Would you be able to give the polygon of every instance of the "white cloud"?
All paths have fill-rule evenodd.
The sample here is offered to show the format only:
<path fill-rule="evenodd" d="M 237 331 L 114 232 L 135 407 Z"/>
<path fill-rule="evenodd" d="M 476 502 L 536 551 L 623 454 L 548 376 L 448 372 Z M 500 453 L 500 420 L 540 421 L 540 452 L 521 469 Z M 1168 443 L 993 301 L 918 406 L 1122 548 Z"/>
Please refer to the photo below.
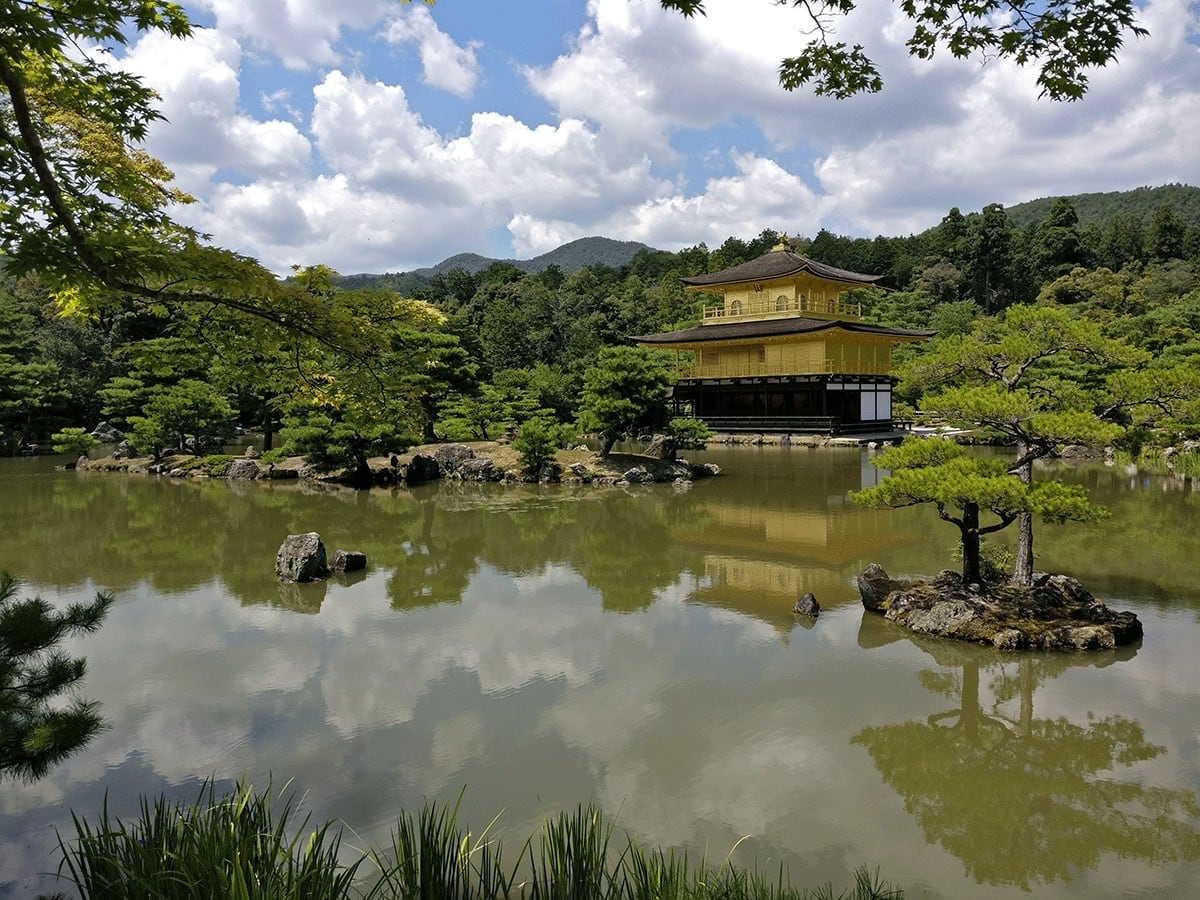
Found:
<path fill-rule="evenodd" d="M 536 21 L 512 23 L 540 40 L 545 67 L 521 67 L 519 59 L 488 69 L 486 47 L 445 7 L 414 4 L 388 19 L 394 8 L 375 0 L 320 6 L 313 0 L 280 0 L 251 4 L 205 0 L 217 23 L 186 42 L 143 36 L 125 62 L 161 92 L 168 122 L 155 127 L 148 148 L 177 171 L 181 185 L 202 201 L 181 215 L 223 244 L 258 257 L 277 272 L 296 262 L 326 262 L 345 272 L 413 269 L 465 250 L 528 257 L 590 233 L 643 241 L 667 249 L 757 234 L 764 226 L 811 234 L 822 227 L 853 234 L 897 234 L 929 228 L 953 205 L 968 211 L 994 201 L 1010 204 L 1048 194 L 1120 189 L 1169 181 L 1200 182 L 1200 55 L 1196 51 L 1197 9 L 1183 0 L 1153 0 L 1141 13 L 1153 36 L 1129 42 L 1117 65 L 1093 74 L 1091 93 L 1074 105 L 1038 100 L 1033 72 L 1005 63 L 956 60 L 943 51 L 930 62 L 912 61 L 902 44 L 910 28 L 891 2 L 868 0 L 838 26 L 837 39 L 864 43 L 880 65 L 888 86 L 881 95 L 837 101 L 781 90 L 775 77 L 778 60 L 804 44 L 803 13 L 787 5 L 709 0 L 707 16 L 690 20 L 662 10 L 656 0 L 590 0 L 585 25 L 569 36 L 538 34 Z M 459 97 L 488 96 L 465 114 L 404 82 L 368 39 L 418 47 L 425 82 Z M 311 72 L 260 84 L 266 54 Z M 240 93 L 252 87 L 267 117 L 250 116 Z M 312 118 L 301 120 L 294 100 L 311 90 Z M 530 98 L 549 104 L 549 119 L 531 115 Z M 242 71 L 246 54 L 259 54 L 250 74 Z M 509 248 L 492 243 L 507 232 Z"/>
<path fill-rule="evenodd" d="M 384 32 L 386 39 L 395 44 L 416 43 L 424 71 L 424 78 L 427 83 L 463 98 L 468 97 L 474 89 L 480 73 L 480 66 L 476 57 L 477 42 L 470 42 L 464 46 L 457 45 L 450 36 L 441 31 L 425 7 L 412 6 L 406 15 L 402 15 L 393 20 Z"/>
<path fill-rule="evenodd" d="M 238 43 L 217 31 L 201 30 L 189 41 L 179 41 L 157 33 L 144 36 L 131 48 L 121 65 L 150 82 L 162 96 L 160 108 L 167 121 L 153 129 L 147 148 L 175 169 L 182 187 L 203 196 L 208 182 L 220 168 L 233 171 L 244 177 L 274 179 L 304 178 L 310 163 L 310 144 L 293 123 L 280 120 L 255 120 L 239 108 L 241 51 Z"/>
<path fill-rule="evenodd" d="M 295 69 L 338 62 L 341 57 L 336 45 L 344 29 L 359 29 L 368 27 L 382 18 L 389 5 L 385 0 L 339 0 L 335 3 L 312 0 L 197 0 L 197 5 L 212 12 L 216 19 L 218 30 L 246 40 L 254 47 L 263 49 L 274 55 L 286 66 Z"/>

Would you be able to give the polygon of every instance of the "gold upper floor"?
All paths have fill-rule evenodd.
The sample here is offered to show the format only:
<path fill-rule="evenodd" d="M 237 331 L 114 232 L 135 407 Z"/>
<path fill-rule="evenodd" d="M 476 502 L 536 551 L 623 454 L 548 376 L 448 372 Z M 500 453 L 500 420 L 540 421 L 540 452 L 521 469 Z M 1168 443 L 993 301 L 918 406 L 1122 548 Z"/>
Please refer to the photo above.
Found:
<path fill-rule="evenodd" d="M 860 321 L 862 312 L 861 304 L 842 300 L 842 294 L 851 289 L 839 283 L 813 277 L 806 273 L 788 279 L 748 283 L 708 288 L 706 292 L 720 294 L 723 299 L 722 305 L 703 309 L 702 324 L 720 324 L 741 321 L 759 321 L 792 317 L 801 317 Z"/>

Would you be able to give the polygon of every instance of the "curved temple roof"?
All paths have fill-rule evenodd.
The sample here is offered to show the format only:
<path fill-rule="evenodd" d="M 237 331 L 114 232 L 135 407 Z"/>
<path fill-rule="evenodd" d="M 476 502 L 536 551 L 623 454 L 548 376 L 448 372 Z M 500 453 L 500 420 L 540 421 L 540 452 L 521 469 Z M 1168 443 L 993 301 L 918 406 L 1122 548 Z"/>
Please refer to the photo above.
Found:
<path fill-rule="evenodd" d="M 883 276 L 866 275 L 826 265 L 789 250 L 773 250 L 753 260 L 718 272 L 681 279 L 687 287 L 704 288 L 737 283 L 756 282 L 789 277 L 806 272 L 818 278 L 855 285 L 868 285 L 879 281 Z"/>
<path fill-rule="evenodd" d="M 651 335 L 631 336 L 630 340 L 644 344 L 670 345 L 675 344 L 698 344 L 719 341 L 772 337 L 808 333 L 837 328 L 852 332 L 904 339 L 924 339 L 936 335 L 935 331 L 892 328 L 842 320 L 830 320 L 807 318 L 788 318 L 762 321 L 751 321 L 699 326 L 681 330 Z"/>

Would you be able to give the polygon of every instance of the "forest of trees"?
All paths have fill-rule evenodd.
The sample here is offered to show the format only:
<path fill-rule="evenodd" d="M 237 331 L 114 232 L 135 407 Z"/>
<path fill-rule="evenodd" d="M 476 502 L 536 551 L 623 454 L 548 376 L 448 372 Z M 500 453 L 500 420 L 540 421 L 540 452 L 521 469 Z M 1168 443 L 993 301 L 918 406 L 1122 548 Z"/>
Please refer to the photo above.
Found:
<path fill-rule="evenodd" d="M 345 280 L 323 266 L 298 272 L 288 281 L 322 302 L 328 333 L 289 331 L 222 306 L 169 305 L 129 296 L 84 315 L 65 316 L 38 272 L 0 277 L 0 447 L 7 455 L 49 445 L 52 433 L 105 420 L 128 432 L 139 450 L 157 453 L 199 436 L 230 434 L 235 427 L 263 429 L 276 446 L 280 429 L 292 447 L 330 466 L 355 465 L 374 452 L 391 452 L 424 439 L 492 439 L 505 424 L 536 418 L 565 424 L 577 421 L 585 376 L 605 348 L 621 345 L 629 337 L 698 323 L 701 300 L 683 291 L 680 279 L 752 260 L 775 245 L 781 235 L 768 229 L 751 238 L 731 237 L 714 250 L 702 244 L 673 253 L 642 248 L 621 268 L 599 264 L 567 272 L 553 264 L 531 275 L 504 261 L 472 274 L 458 268 L 429 278 L 408 278 L 408 296 L 400 296 L 383 277 Z M 858 292 L 868 321 L 893 326 L 936 329 L 944 339 L 967 332 L 980 317 L 997 315 L 1013 305 L 1035 303 L 1066 308 L 1098 325 L 1103 334 L 1152 353 L 1158 366 L 1200 361 L 1200 225 L 1163 204 L 1145 218 L 1119 212 L 1081 227 L 1073 203 L 1060 197 L 1037 223 L 1019 229 L 998 203 L 967 216 L 952 208 L 937 227 L 914 237 L 849 238 L 821 230 L 813 238 L 788 238 L 794 250 L 838 267 L 886 276 L 882 287 Z M 909 356 L 932 348 L 906 347 Z"/>

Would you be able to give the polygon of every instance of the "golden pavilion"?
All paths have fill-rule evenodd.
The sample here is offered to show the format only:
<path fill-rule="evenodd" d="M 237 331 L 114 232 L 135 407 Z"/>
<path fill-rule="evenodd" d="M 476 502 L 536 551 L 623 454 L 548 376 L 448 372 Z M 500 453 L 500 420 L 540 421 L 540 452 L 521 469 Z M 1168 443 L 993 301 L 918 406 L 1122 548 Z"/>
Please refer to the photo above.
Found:
<path fill-rule="evenodd" d="M 722 296 L 722 304 L 705 307 L 701 325 L 677 331 L 631 337 L 638 344 L 676 351 L 677 380 L 672 393 L 676 414 L 702 418 L 713 430 L 829 434 L 889 432 L 893 430 L 891 356 L 896 344 L 927 339 L 936 332 L 884 327 L 861 323 L 861 305 L 843 300 L 844 293 L 875 284 L 882 277 L 851 272 L 811 260 L 781 244 L 755 260 L 714 273 L 682 279 L 687 290 Z"/>

